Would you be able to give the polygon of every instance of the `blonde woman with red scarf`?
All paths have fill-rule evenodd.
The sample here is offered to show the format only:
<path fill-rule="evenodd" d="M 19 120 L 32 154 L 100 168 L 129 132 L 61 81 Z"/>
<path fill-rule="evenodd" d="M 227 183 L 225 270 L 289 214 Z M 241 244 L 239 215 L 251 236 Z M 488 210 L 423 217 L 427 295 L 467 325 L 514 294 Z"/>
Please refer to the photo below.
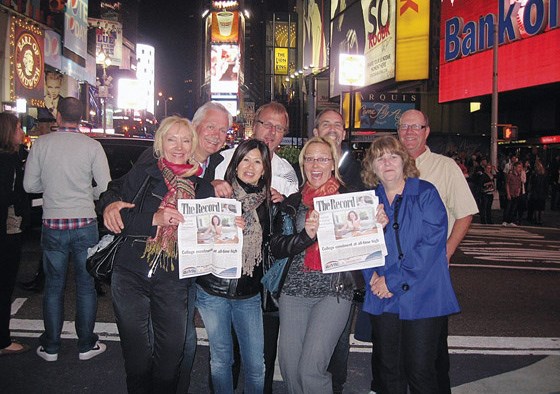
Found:
<path fill-rule="evenodd" d="M 271 239 L 271 251 L 275 258 L 290 257 L 290 267 L 279 298 L 280 329 L 279 340 L 279 362 L 282 375 L 290 393 L 332 393 L 332 379 L 327 369 L 333 352 L 347 322 L 352 303 L 353 290 L 350 286 L 337 292 L 331 283 L 333 274 L 323 274 L 316 235 L 319 223 L 319 214 L 313 210 L 313 198 L 354 191 L 346 188 L 342 182 L 338 170 L 338 150 L 329 138 L 314 137 L 305 144 L 299 157 L 299 162 L 305 182 L 300 192 L 292 195 L 282 203 L 280 210 L 274 221 L 274 233 Z M 292 220 L 294 235 L 282 235 L 283 220 Z M 377 219 L 381 224 L 388 221 L 381 206 L 377 213 Z"/>
<path fill-rule="evenodd" d="M 213 196 L 213 187 L 198 176 L 201 172 L 197 162 L 189 162 L 197 145 L 197 135 L 189 120 L 180 117 L 172 116 L 163 120 L 155 135 L 154 148 L 154 161 L 136 164 L 125 177 L 122 188 L 122 200 L 131 201 L 146 179 L 148 180 L 133 208 L 122 211 L 126 240 L 118 252 L 111 283 L 112 299 L 124 358 L 128 393 L 151 393 L 155 392 L 174 393 L 176 389 L 187 324 L 187 311 L 189 287 L 194 285 L 193 279 L 179 279 L 177 261 L 177 226 L 184 219 L 177 209 L 177 200 L 181 198 L 204 198 Z"/>

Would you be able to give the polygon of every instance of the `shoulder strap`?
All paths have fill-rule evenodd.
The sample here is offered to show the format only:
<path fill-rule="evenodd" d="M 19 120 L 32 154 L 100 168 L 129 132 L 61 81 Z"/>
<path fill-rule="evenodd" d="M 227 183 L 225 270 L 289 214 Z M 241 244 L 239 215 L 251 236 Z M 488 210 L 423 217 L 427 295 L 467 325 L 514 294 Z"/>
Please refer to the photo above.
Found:
<path fill-rule="evenodd" d="M 142 184 L 135 194 L 131 202 L 131 203 L 135 204 L 137 200 L 144 190 L 148 183 L 150 178 L 150 175 L 146 175 L 146 176 Z"/>

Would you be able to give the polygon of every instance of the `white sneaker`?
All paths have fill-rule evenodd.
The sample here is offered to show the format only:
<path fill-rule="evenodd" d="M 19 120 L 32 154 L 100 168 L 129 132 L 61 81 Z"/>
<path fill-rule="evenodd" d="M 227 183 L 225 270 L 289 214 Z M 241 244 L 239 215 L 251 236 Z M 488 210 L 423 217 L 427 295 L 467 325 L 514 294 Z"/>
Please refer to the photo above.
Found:
<path fill-rule="evenodd" d="M 512 222 L 513 223 L 508 224 L 511 226 L 516 227 L 519 226 L 517 224 Z"/>
<path fill-rule="evenodd" d="M 504 227 L 508 225 L 508 223 L 504 221 L 502 224 L 503 227 L 504 225 Z"/>
<path fill-rule="evenodd" d="M 52 354 L 46 352 L 42 346 L 39 346 L 36 351 L 36 354 L 43 359 L 48 362 L 52 362 L 57 361 L 58 357 L 58 353 Z"/>
<path fill-rule="evenodd" d="M 88 360 L 102 353 L 106 350 L 106 345 L 98 341 L 97 341 L 94 347 L 90 350 L 86 352 L 80 353 L 79 354 L 79 360 Z"/>

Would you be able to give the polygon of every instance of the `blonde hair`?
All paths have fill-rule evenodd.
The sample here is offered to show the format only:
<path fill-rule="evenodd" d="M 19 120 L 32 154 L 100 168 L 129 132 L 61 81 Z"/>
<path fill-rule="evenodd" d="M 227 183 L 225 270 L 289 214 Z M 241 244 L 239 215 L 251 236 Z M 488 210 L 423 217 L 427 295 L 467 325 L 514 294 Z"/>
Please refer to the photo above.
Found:
<path fill-rule="evenodd" d="M 155 134 L 153 148 L 155 158 L 160 159 L 162 156 L 163 142 L 164 138 L 171 128 L 176 125 L 186 127 L 191 135 L 191 149 L 190 156 L 195 151 L 198 143 L 198 137 L 192 124 L 188 119 L 174 115 L 166 118 L 162 121 Z M 195 174 L 198 170 L 199 164 L 191 158 L 187 161 L 194 167 L 184 175 L 189 176 Z"/>
<path fill-rule="evenodd" d="M 304 158 L 308 148 L 312 144 L 316 143 L 320 144 L 324 144 L 328 146 L 333 160 L 334 171 L 334 175 L 341 185 L 345 185 L 340 175 L 338 167 L 339 161 L 339 157 L 338 150 L 334 142 L 330 138 L 326 138 L 317 136 L 308 140 L 301 150 L 299 157 L 299 164 L 304 184 L 306 182 L 306 178 L 304 170 Z"/>
<path fill-rule="evenodd" d="M 392 136 L 383 136 L 375 139 L 367 150 L 366 155 L 362 162 L 362 169 L 361 176 L 363 181 L 366 186 L 372 188 L 377 186 L 380 182 L 374 170 L 374 161 L 386 153 L 395 154 L 399 155 L 403 162 L 403 169 L 404 179 L 418 177 L 419 175 L 419 171 L 416 166 L 415 161 L 409 154 L 406 149 L 399 140 Z"/>

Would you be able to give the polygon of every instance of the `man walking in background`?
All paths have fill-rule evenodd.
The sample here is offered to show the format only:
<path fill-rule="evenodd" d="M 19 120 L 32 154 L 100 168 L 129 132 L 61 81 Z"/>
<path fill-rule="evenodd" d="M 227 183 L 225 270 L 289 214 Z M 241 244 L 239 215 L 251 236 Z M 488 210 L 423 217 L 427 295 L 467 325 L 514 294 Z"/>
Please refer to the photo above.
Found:
<path fill-rule="evenodd" d="M 97 297 L 93 279 L 86 270 L 87 249 L 98 243 L 98 229 L 94 202 L 107 187 L 110 177 L 108 161 L 100 143 L 79 132 L 79 126 L 83 109 L 81 102 L 75 98 L 69 97 L 59 99 L 57 117 L 58 131 L 40 137 L 34 143 L 27 160 L 24 178 L 24 188 L 29 193 L 43 193 L 43 219 L 41 243 L 45 276 L 45 285 L 43 299 L 43 317 L 45 330 L 41 337 L 36 353 L 46 361 L 57 361 L 61 342 L 60 338 L 64 316 L 64 293 L 70 253 L 73 260 L 76 289 L 76 330 L 78 337 L 79 360 L 88 360 L 104 352 L 107 347 L 98 341 L 98 336 L 93 332 L 97 311 Z"/>

